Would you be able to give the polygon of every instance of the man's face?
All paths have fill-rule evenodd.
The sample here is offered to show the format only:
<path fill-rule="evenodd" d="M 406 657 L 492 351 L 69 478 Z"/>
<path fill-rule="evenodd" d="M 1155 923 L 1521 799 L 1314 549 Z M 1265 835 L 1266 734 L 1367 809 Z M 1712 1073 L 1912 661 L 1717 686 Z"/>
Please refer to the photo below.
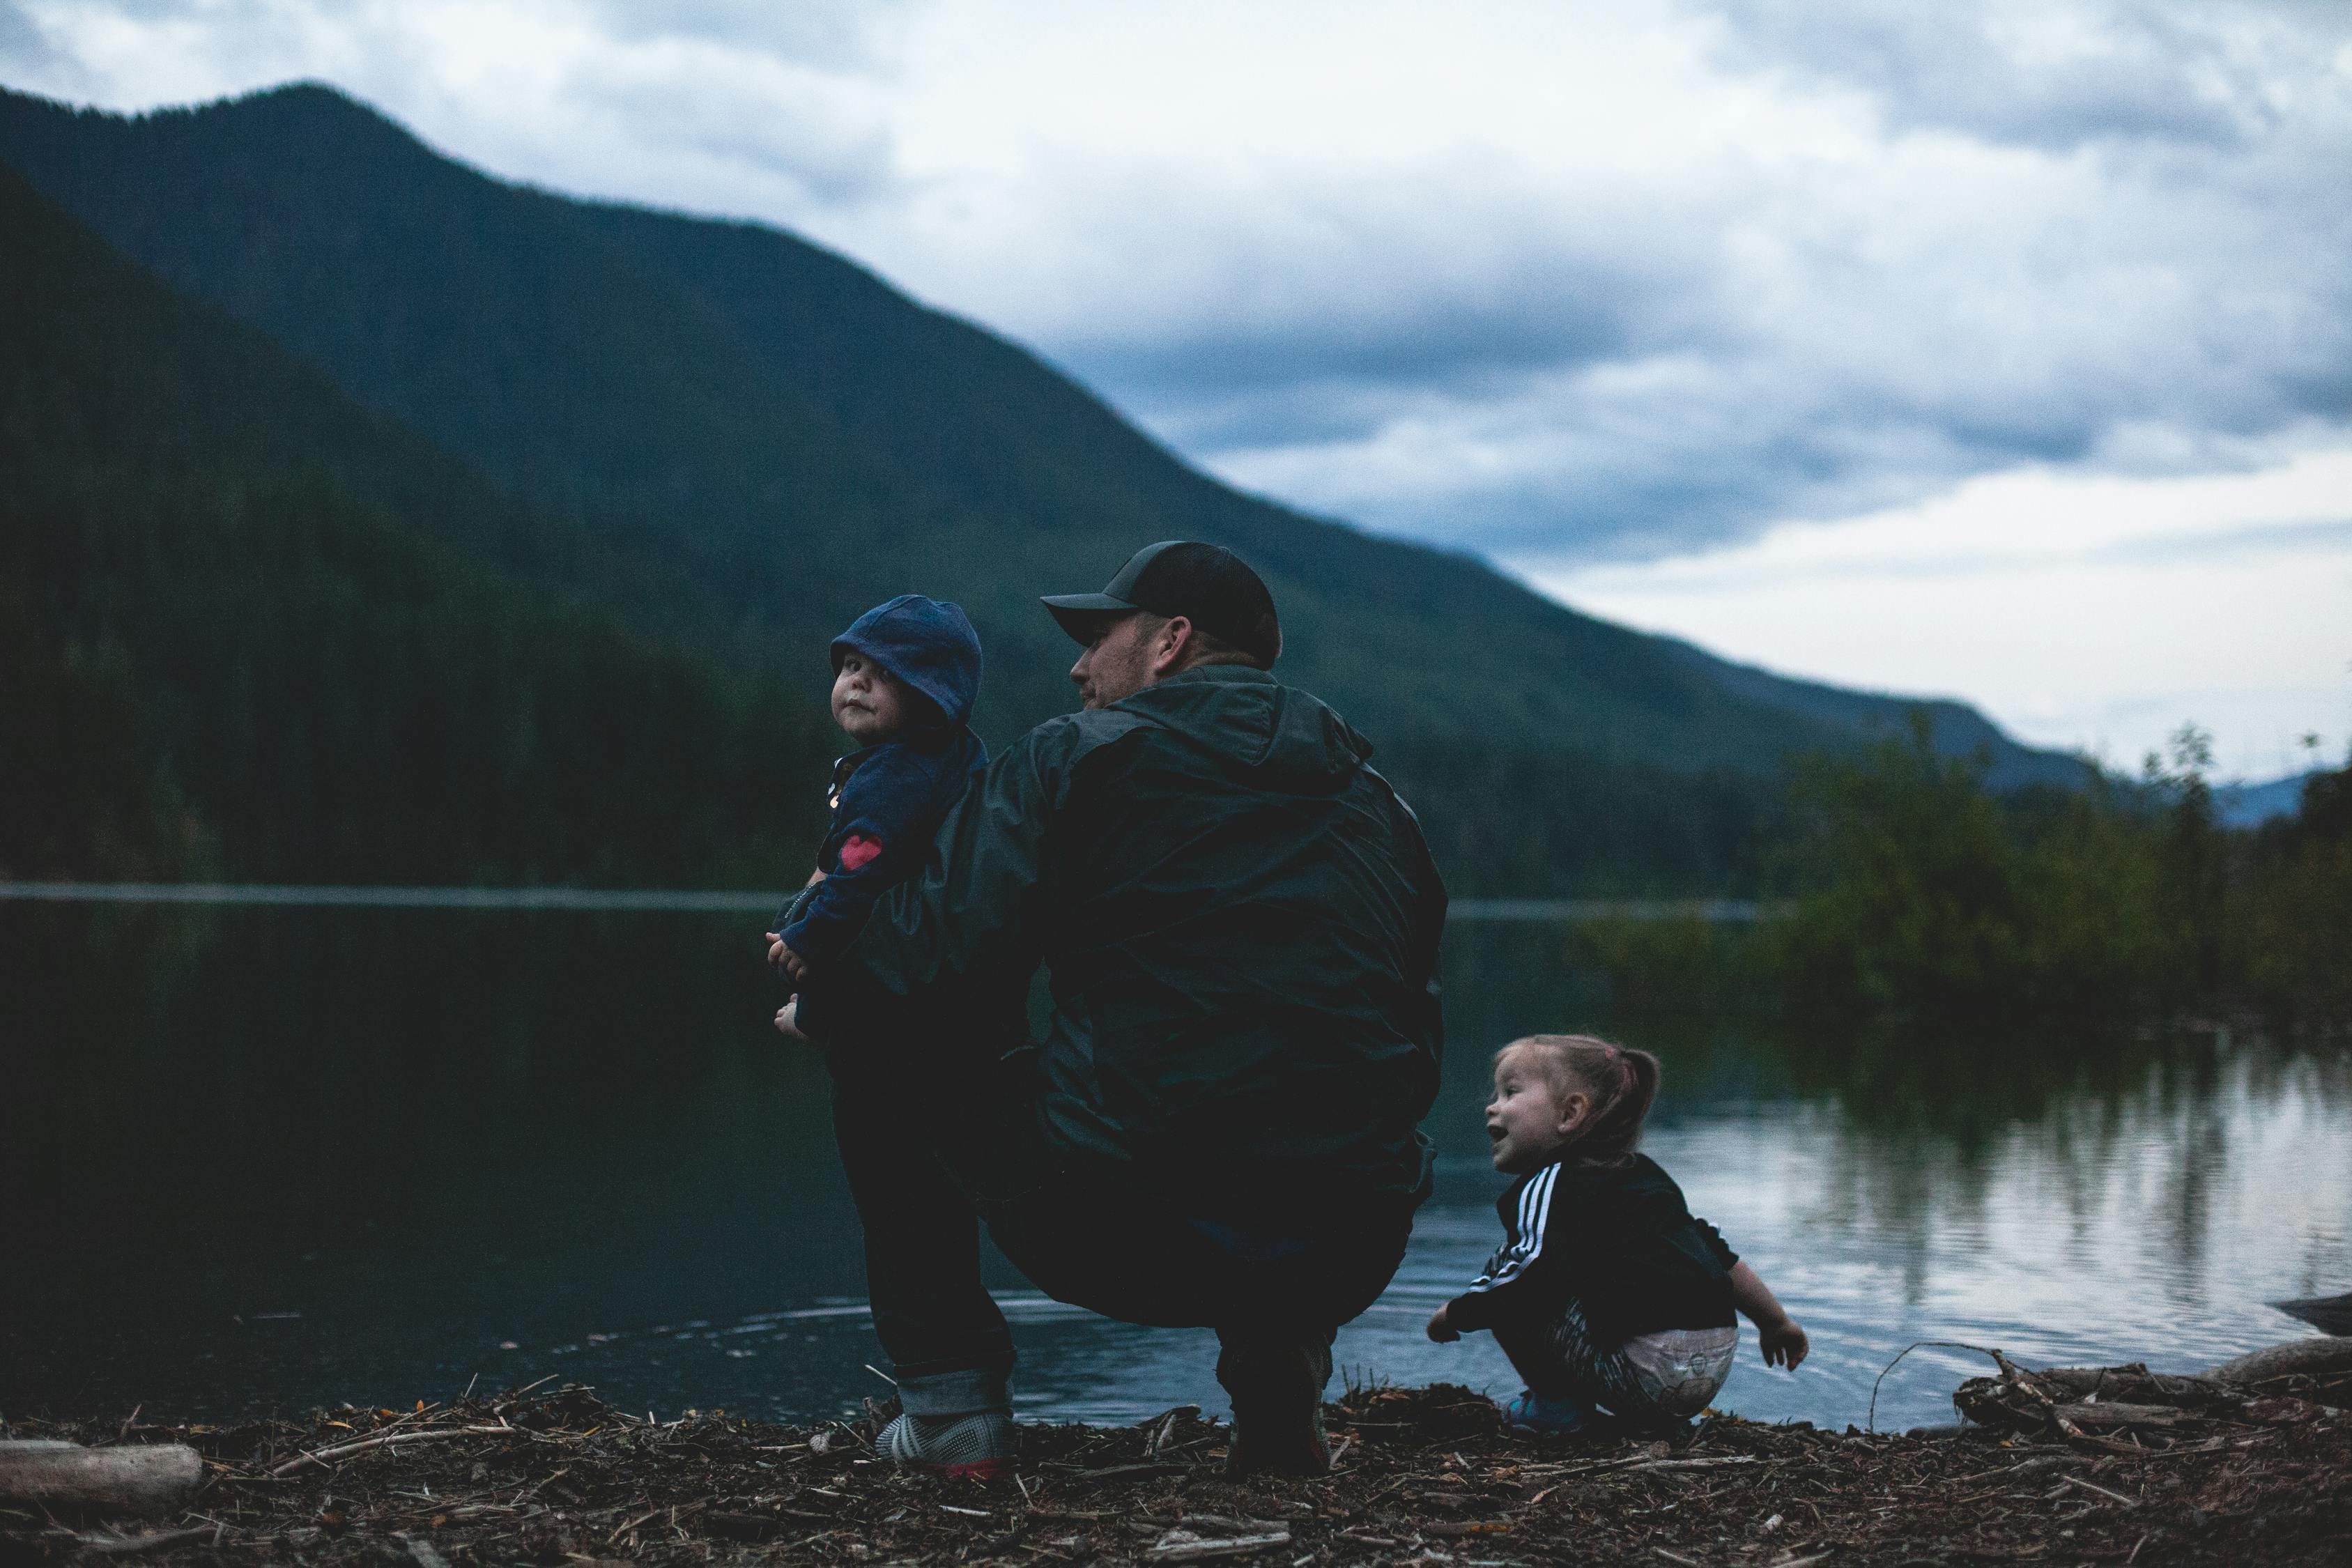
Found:
<path fill-rule="evenodd" d="M 1118 701 L 1151 684 L 1156 678 L 1153 656 L 1158 638 L 1151 634 L 1166 624 L 1141 614 L 1129 614 L 1102 621 L 1068 674 L 1077 687 L 1085 710 L 1097 710 Z"/>

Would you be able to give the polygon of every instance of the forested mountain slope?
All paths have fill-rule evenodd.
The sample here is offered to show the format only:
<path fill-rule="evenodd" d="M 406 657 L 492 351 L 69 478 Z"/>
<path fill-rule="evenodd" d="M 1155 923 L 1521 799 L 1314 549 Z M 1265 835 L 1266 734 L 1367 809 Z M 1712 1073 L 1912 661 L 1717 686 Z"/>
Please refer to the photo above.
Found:
<path fill-rule="evenodd" d="M 133 260 L 290 353 L 507 510 L 495 558 L 511 584 L 553 583 L 576 604 L 712 670 L 821 687 L 823 640 L 859 607 L 912 587 L 971 606 L 991 654 L 980 724 L 993 742 L 1067 704 L 1068 647 L 1034 605 L 1036 592 L 1097 585 L 1131 548 L 1159 537 L 1202 536 L 1240 548 L 1266 573 L 1285 613 L 1285 677 L 1330 698 L 1381 745 L 1383 763 L 1422 804 L 1458 881 L 1499 891 L 1731 886 L 1745 879 L 1786 758 L 1900 723 L 1904 702 L 1776 678 L 1563 609 L 1470 559 L 1361 533 L 1242 495 L 1189 468 L 1034 356 L 976 327 L 922 307 L 843 258 L 768 228 L 572 200 L 495 181 L 432 152 L 391 122 L 327 89 L 306 86 L 129 120 L 0 91 L 0 158 Z M 2081 764 L 2016 746 L 1967 708 L 1936 705 L 1939 743 L 1991 750 L 1997 781 L 2070 782 Z"/>
<path fill-rule="evenodd" d="M 833 748 L 823 710 L 801 686 L 649 634 L 564 584 L 580 555 L 574 525 L 520 506 L 394 421 L 362 408 L 259 335 L 176 296 L 0 168 L 0 876 L 181 876 L 201 872 L 295 880 L 792 880 L 822 813 L 815 786 Z"/>

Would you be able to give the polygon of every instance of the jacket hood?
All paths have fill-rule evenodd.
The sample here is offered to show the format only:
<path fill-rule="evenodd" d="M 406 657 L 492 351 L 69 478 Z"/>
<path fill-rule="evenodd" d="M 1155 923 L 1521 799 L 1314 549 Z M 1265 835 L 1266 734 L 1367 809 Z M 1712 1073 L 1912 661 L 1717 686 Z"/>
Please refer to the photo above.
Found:
<path fill-rule="evenodd" d="M 1188 670 L 1131 695 L 1114 705 L 1181 734 L 1226 758 L 1236 772 L 1262 787 L 1302 794 L 1327 794 L 1342 787 L 1370 759 L 1374 748 L 1334 710 L 1311 694 L 1286 686 L 1264 670 L 1243 665 L 1211 665 Z"/>
<path fill-rule="evenodd" d="M 978 635 L 960 605 L 904 594 L 861 615 L 831 645 L 832 664 L 837 673 L 845 653 L 856 651 L 934 703 L 950 727 L 968 724 L 981 683 L 982 655 Z"/>

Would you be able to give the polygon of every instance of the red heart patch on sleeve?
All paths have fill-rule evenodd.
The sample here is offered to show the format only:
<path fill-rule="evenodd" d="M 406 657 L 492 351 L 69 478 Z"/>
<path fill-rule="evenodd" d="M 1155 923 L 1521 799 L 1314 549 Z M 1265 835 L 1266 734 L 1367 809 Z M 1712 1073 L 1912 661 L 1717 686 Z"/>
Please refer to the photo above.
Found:
<path fill-rule="evenodd" d="M 882 854 L 884 847 L 879 840 L 861 834 L 852 834 L 845 841 L 838 855 L 839 868 L 845 871 L 855 871 L 869 864 Z"/>

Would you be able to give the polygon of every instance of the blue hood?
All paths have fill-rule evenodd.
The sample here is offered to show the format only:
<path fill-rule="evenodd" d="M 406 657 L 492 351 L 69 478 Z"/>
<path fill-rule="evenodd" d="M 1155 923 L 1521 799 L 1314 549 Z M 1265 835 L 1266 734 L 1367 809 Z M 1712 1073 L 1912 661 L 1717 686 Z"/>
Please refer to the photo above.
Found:
<path fill-rule="evenodd" d="M 975 631 L 960 605 L 906 594 L 866 612 L 831 644 L 831 658 L 837 673 L 845 653 L 855 650 L 934 703 L 952 727 L 969 722 L 982 676 L 982 648 Z"/>

